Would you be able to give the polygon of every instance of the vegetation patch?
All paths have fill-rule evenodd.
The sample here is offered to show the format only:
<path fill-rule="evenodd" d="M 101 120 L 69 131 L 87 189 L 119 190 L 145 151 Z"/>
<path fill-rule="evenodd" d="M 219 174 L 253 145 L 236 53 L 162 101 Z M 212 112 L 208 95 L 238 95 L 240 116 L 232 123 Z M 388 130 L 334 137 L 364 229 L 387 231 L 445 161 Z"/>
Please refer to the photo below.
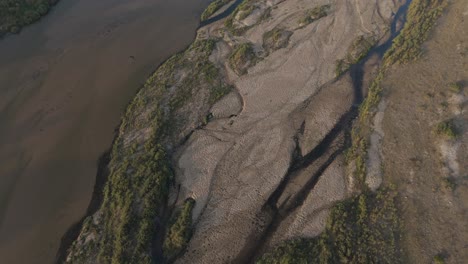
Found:
<path fill-rule="evenodd" d="M 460 93 L 462 90 L 462 85 L 458 83 L 451 83 L 449 86 L 449 90 L 454 93 Z"/>
<path fill-rule="evenodd" d="M 236 25 L 236 22 L 242 21 L 250 15 L 254 10 L 258 8 L 257 4 L 257 0 L 244 0 L 232 13 L 225 21 L 224 24 L 227 30 L 232 34 L 237 36 L 241 35 L 254 26 L 254 25 L 247 26 L 241 25 Z M 257 22 L 258 23 L 266 19 L 270 16 L 271 8 L 267 8 L 264 10 L 262 10 L 262 14 Z"/>
<path fill-rule="evenodd" d="M 263 48 L 269 53 L 279 49 L 284 48 L 288 45 L 289 41 L 290 38 L 293 32 L 279 28 L 275 28 L 263 34 Z"/>
<path fill-rule="evenodd" d="M 397 193 L 394 188 L 379 189 L 376 194 L 369 191 L 335 205 L 332 209 L 325 231 L 318 237 L 311 239 L 298 239 L 286 241 L 271 252 L 266 254 L 257 261 L 258 264 L 285 264 L 310 263 L 402 263 L 397 250 L 399 223 L 396 204 Z"/>
<path fill-rule="evenodd" d="M 255 7 L 253 1 L 245 1 L 239 5 L 238 11 L 236 15 L 237 15 L 237 19 L 240 21 L 246 18 L 247 17 L 254 11 Z"/>
<path fill-rule="evenodd" d="M 246 73 L 248 68 L 254 65 L 257 61 L 257 57 L 254 51 L 252 44 L 248 42 L 237 45 L 233 50 L 229 58 L 229 64 L 234 71 L 239 75 L 242 75 Z"/>
<path fill-rule="evenodd" d="M 0 36 L 8 32 L 13 33 L 19 32 L 22 27 L 30 24 L 38 20 L 47 13 L 50 9 L 58 0 L 0 0 Z"/>
<path fill-rule="evenodd" d="M 365 57 L 373 46 L 375 45 L 376 41 L 373 36 L 367 36 L 361 35 L 356 38 L 348 49 L 347 56 L 343 59 L 341 59 L 336 62 L 335 73 L 337 77 L 340 76 L 349 69 L 350 66 L 357 63 Z"/>
<path fill-rule="evenodd" d="M 444 178 L 443 179 L 443 183 L 444 187 L 452 191 L 456 189 L 457 185 L 455 178 L 451 177 L 446 177 Z"/>
<path fill-rule="evenodd" d="M 216 0 L 212 2 L 208 5 L 208 6 L 204 11 L 201 16 L 201 21 L 207 20 L 209 18 L 222 7 L 231 1 L 229 0 Z"/>
<path fill-rule="evenodd" d="M 443 264 L 447 263 L 445 261 L 445 257 L 441 254 L 437 254 L 439 255 L 434 256 L 433 260 L 434 262 L 434 264 Z"/>
<path fill-rule="evenodd" d="M 327 4 L 328 5 L 324 5 L 316 7 L 312 9 L 307 10 L 304 14 L 299 20 L 298 23 L 301 28 L 306 26 L 319 19 L 328 15 L 329 11 L 330 11 L 331 5 Z"/>
<path fill-rule="evenodd" d="M 158 223 L 164 223 L 164 216 L 170 184 L 174 181 L 167 146 L 178 145 L 185 135 L 173 133 L 174 129 L 181 132 L 184 127 L 193 127 L 202 122 L 209 110 L 213 99 L 210 94 L 215 90 L 218 98 L 227 90 L 220 91 L 218 87 L 225 85 L 223 77 L 208 59 L 215 45 L 215 40 L 197 40 L 185 51 L 172 57 L 156 70 L 136 96 L 128 107 L 122 121 L 118 136 L 113 146 L 109 165 L 110 173 L 104 191 L 103 202 L 98 212 L 86 220 L 79 237 L 70 250 L 68 262 L 79 263 L 97 262 L 102 263 L 152 263 L 151 251 L 154 247 L 153 242 L 157 233 L 162 234 L 165 227 Z M 187 216 L 193 206 L 193 202 L 187 201 L 177 219 L 169 229 L 166 251 L 171 256 L 184 245 L 179 238 L 188 239 L 186 235 L 189 227 L 182 227 L 187 223 Z M 185 106 L 192 100 L 197 100 L 197 105 L 205 107 L 194 114 L 192 108 Z"/>
<path fill-rule="evenodd" d="M 458 135 L 456 128 L 452 119 L 448 120 L 446 120 L 441 122 L 436 125 L 435 131 L 437 135 L 440 135 L 446 137 L 450 139 L 455 139 Z"/>
<path fill-rule="evenodd" d="M 192 211 L 195 204 L 195 200 L 189 197 L 184 203 L 181 209 L 176 212 L 170 222 L 165 238 L 163 248 L 164 255 L 166 259 L 170 262 L 174 260 L 177 256 L 181 254 L 186 247 L 189 241 L 192 234 Z"/>
<path fill-rule="evenodd" d="M 406 63 L 411 61 L 417 58 L 421 55 L 422 51 L 421 45 L 427 38 L 431 29 L 442 13 L 448 2 L 447 0 L 413 0 L 409 8 L 407 16 L 407 20 L 401 33 L 394 39 L 392 47 L 389 50 L 385 55 L 385 64 L 388 65 Z"/>

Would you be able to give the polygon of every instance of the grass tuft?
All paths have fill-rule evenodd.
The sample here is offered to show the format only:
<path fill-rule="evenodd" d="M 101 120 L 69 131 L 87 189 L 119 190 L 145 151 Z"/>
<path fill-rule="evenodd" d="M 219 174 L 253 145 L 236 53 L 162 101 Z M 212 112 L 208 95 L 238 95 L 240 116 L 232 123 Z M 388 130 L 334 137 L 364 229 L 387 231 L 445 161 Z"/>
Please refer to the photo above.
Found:
<path fill-rule="evenodd" d="M 271 52 L 279 49 L 284 48 L 288 45 L 292 32 L 290 31 L 279 28 L 276 27 L 276 28 L 264 33 L 263 38 L 263 47 L 267 52 Z"/>
<path fill-rule="evenodd" d="M 318 6 L 314 8 L 307 10 L 302 17 L 298 20 L 299 27 L 304 27 L 309 24 L 310 24 L 319 19 L 328 15 L 329 10 L 330 12 L 331 5 L 327 4 L 327 5 Z"/>
<path fill-rule="evenodd" d="M 450 139 L 455 139 L 458 135 L 458 133 L 455 127 L 453 120 L 446 120 L 437 124 L 435 130 L 436 134 L 439 135 L 444 136 Z"/>
<path fill-rule="evenodd" d="M 189 197 L 184 203 L 181 209 L 176 212 L 172 219 L 165 238 L 163 246 L 163 253 L 166 259 L 170 262 L 174 260 L 184 250 L 188 243 L 192 234 L 192 211 L 195 204 L 195 200 Z"/>
<path fill-rule="evenodd" d="M 216 0 L 212 2 L 208 5 L 208 6 L 204 11 L 201 16 L 201 21 L 204 21 L 208 19 L 209 18 L 222 7 L 231 1 L 229 0 Z"/>
<path fill-rule="evenodd" d="M 461 92 L 462 90 L 462 85 L 458 83 L 451 83 L 449 86 L 449 90 L 454 93 L 456 93 L 456 94 Z"/>
<path fill-rule="evenodd" d="M 239 75 L 243 75 L 243 74 L 247 73 L 247 69 L 255 64 L 257 60 L 257 58 L 252 45 L 249 41 L 238 45 L 234 48 L 229 58 L 229 64 L 234 71 Z"/>

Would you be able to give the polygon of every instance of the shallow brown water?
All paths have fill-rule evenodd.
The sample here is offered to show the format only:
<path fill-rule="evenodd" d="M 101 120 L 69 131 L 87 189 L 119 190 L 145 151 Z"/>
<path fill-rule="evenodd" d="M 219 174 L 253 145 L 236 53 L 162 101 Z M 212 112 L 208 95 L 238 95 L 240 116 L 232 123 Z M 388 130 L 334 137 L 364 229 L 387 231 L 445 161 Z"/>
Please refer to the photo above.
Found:
<path fill-rule="evenodd" d="M 99 156 L 110 147 L 114 130 L 126 105 L 154 68 L 170 55 L 182 49 L 192 41 L 200 13 L 210 0 L 62 0 L 51 13 L 39 22 L 23 30 L 21 34 L 8 36 L 0 41 L 0 263 L 52 263 L 62 236 L 70 225 L 79 220 L 85 212 L 91 197 Z"/>

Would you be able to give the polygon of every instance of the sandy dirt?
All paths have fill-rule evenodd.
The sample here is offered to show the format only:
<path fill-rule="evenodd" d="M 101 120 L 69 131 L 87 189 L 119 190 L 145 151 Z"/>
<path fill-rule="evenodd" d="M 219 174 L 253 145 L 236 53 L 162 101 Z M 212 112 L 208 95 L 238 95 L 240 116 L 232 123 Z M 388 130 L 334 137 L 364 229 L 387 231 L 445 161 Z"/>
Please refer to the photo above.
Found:
<path fill-rule="evenodd" d="M 227 117 L 227 113 L 236 113 L 239 104 L 234 95 L 229 95 L 212 109 L 216 118 L 203 129 L 196 131 L 181 149 L 176 157 L 177 170 L 176 181 L 181 184 L 180 201 L 193 196 L 197 201 L 194 213 L 195 231 L 186 252 L 176 263 L 226 263 L 243 259 L 246 248 L 257 239 L 257 235 L 263 232 L 271 219 L 262 211 L 262 207 L 282 181 L 294 159 L 293 155 L 298 143 L 302 154 L 310 152 L 333 127 L 337 121 L 352 105 L 352 85 L 347 75 L 335 82 L 335 61 L 344 57 L 353 40 L 361 35 L 370 34 L 382 37 L 396 8 L 391 1 L 309 1 L 293 0 L 280 2 L 261 1 L 253 13 L 234 25 L 255 25 L 240 37 L 219 33 L 223 27 L 221 22 L 200 30 L 200 36 L 214 35 L 221 36 L 228 47 L 246 41 L 252 42 L 257 53 L 262 55 L 262 35 L 276 26 L 294 31 L 286 48 L 277 50 L 262 59 L 243 76 L 238 76 L 228 69 L 229 77 L 242 101 L 242 110 L 234 116 Z M 326 209 L 337 200 L 346 197 L 347 185 L 341 158 L 337 158 L 325 171 L 313 191 L 307 197 L 302 205 L 277 230 L 269 241 L 273 245 L 283 239 L 295 236 L 314 236 L 321 232 L 328 214 Z M 328 158 L 334 147 L 339 147 L 342 137 L 338 136 L 328 154 L 303 171 L 304 176 L 297 176 L 295 183 L 289 184 L 281 201 L 287 201 L 288 193 L 294 194 L 300 189 L 309 174 L 317 170 Z M 306 10 L 323 4 L 331 4 L 331 10 L 329 15 L 303 28 L 298 28 L 298 22 Z M 261 11 L 272 6 L 271 17 L 263 21 L 258 21 Z M 211 56 L 229 68 L 223 56 Z"/>

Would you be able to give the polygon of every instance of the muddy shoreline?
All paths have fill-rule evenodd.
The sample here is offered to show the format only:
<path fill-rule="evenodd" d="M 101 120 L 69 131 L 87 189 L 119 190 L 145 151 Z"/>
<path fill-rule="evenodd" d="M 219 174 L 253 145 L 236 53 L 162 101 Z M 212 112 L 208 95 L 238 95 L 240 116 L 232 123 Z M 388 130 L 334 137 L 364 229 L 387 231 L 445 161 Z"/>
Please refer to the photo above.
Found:
<path fill-rule="evenodd" d="M 55 264 L 63 263 L 66 259 L 68 250 L 72 244 L 79 236 L 83 223 L 86 218 L 96 213 L 102 203 L 102 199 L 103 197 L 102 192 L 107 181 L 107 178 L 110 172 L 108 166 L 111 159 L 111 154 L 112 148 L 118 136 L 120 127 L 122 123 L 121 122 L 115 127 L 112 143 L 107 151 L 102 154 L 98 161 L 98 169 L 92 195 L 91 200 L 85 214 L 76 224 L 72 225 L 62 238 L 61 241 L 60 247 L 56 255 Z M 168 60 L 176 54 L 181 53 L 188 49 L 191 43 L 184 48 L 176 53 L 171 55 L 158 65 L 145 79 L 145 80 L 151 77 L 156 70 Z M 133 99 L 144 86 L 140 86 L 140 87 L 132 98 Z M 131 104 L 132 100 L 130 100 L 124 110 Z M 193 42 L 196 38 L 196 31 L 193 37 Z"/>
<path fill-rule="evenodd" d="M 119 123 L 114 130 L 114 136 L 111 144 L 109 150 L 108 150 L 102 154 L 98 161 L 98 171 L 97 171 L 95 184 L 93 190 L 93 194 L 85 215 L 75 224 L 70 227 L 64 235 L 61 240 L 60 246 L 57 252 L 55 262 L 57 264 L 62 263 L 66 260 L 68 251 L 74 241 L 78 238 L 83 225 L 84 220 L 98 211 L 102 203 L 103 199 L 102 191 L 107 181 L 110 171 L 108 167 L 109 163 L 111 160 L 111 154 L 112 148 L 117 139 L 120 127 L 122 123 Z M 187 50 L 196 39 L 198 29 L 223 19 L 232 13 L 235 9 L 243 0 L 236 0 L 229 8 L 220 14 L 213 17 L 205 21 L 200 21 L 196 31 L 194 32 L 192 42 L 184 48 L 172 55 L 171 55 L 161 62 L 145 79 L 145 80 L 151 77 L 158 68 L 167 62 L 170 58 Z M 159 255 L 155 256 L 157 261 L 162 259 L 162 252 L 158 251 Z M 162 245 L 162 241 L 163 237 L 157 237 L 158 243 Z M 134 98 L 144 86 L 140 86 L 140 87 L 132 98 Z M 196 128 L 187 135 L 187 140 L 191 134 L 199 128 Z M 165 212 L 166 219 L 170 215 L 170 212 Z M 131 104 L 132 100 L 130 100 L 125 108 L 126 109 Z"/>
<path fill-rule="evenodd" d="M 86 211 L 86 213 L 78 222 L 74 224 L 69 228 L 61 239 L 60 245 L 54 262 L 58 264 L 65 262 L 67 256 L 67 252 L 70 247 L 77 238 L 80 232 L 83 225 L 84 220 L 89 216 L 95 213 L 99 208 L 102 202 L 103 196 L 102 192 L 108 177 L 109 173 L 108 166 L 110 161 L 110 157 L 111 149 L 107 150 L 109 151 L 104 152 L 101 156 L 98 161 L 98 169 L 91 199 L 90 203 Z M 118 131 L 116 130 L 113 142 L 114 143 L 117 137 Z"/>
<path fill-rule="evenodd" d="M 1 39 L 0 56 L 2 60 L 0 70 L 1 95 L 0 104 L 0 135 L 2 135 L 0 156 L 7 166 L 2 166 L 0 182 L 0 254 L 4 261 L 11 263 L 49 263 L 57 260 L 60 244 L 69 244 L 71 225 L 82 221 L 84 213 L 95 210 L 96 197 L 100 192 L 97 187 L 105 181 L 101 171 L 106 159 L 102 156 L 115 137 L 115 128 L 126 105 L 149 75 L 168 57 L 189 45 L 199 22 L 199 16 L 208 1 L 203 0 L 190 3 L 140 0 L 135 2 L 107 0 L 97 2 L 87 0 L 76 2 L 63 1 L 37 23 L 26 27 L 18 34 Z M 26 250 L 30 254 L 18 254 Z M 102 15 L 95 16 L 96 11 Z"/>

